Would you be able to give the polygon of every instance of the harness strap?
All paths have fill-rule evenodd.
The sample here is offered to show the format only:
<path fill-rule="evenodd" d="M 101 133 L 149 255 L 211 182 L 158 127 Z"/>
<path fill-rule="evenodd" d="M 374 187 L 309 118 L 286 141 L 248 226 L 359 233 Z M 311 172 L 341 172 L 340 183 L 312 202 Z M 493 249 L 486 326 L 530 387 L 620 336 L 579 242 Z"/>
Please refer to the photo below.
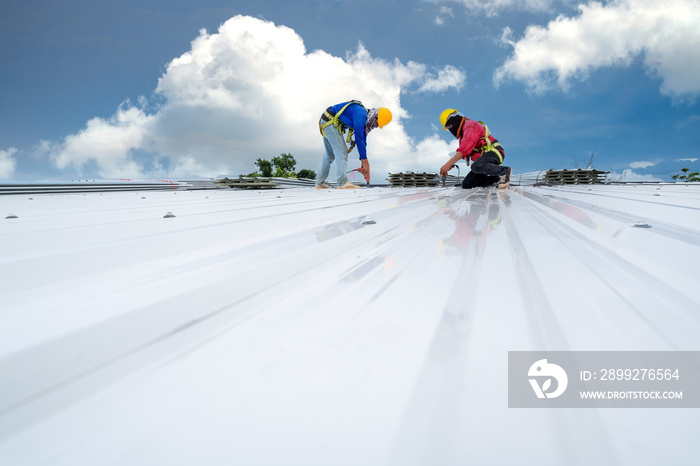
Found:
<path fill-rule="evenodd" d="M 350 145 L 348 152 L 352 151 L 355 145 L 355 141 L 352 137 L 354 133 L 354 129 L 345 125 L 339 118 L 342 113 L 346 110 L 346 108 L 352 104 L 362 105 L 361 101 L 353 100 L 344 105 L 334 116 L 330 111 L 330 107 L 323 113 L 319 122 L 319 128 L 322 135 L 326 137 L 324 129 L 332 124 L 338 130 L 340 134 L 344 134 L 346 127 L 348 130 L 348 134 L 346 140 Z"/>
<path fill-rule="evenodd" d="M 493 151 L 498 155 L 499 161 L 500 166 L 503 162 L 503 154 L 498 148 L 502 149 L 502 146 L 497 142 L 493 143 L 489 137 L 490 133 L 488 127 L 482 120 L 478 122 L 483 125 L 485 129 L 485 144 L 476 151 L 482 154 L 486 152 Z"/>

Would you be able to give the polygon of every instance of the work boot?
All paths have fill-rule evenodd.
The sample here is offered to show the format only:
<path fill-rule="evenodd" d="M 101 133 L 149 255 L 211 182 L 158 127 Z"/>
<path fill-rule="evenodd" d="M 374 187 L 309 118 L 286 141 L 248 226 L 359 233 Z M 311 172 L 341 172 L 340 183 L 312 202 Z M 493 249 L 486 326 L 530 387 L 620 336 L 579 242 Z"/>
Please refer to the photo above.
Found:
<path fill-rule="evenodd" d="M 499 182 L 498 189 L 503 189 L 508 187 L 510 182 L 511 175 L 512 169 L 509 167 L 504 167 L 507 171 L 505 174 L 500 176 Z"/>
<path fill-rule="evenodd" d="M 317 185 L 316 184 L 315 189 L 329 189 L 329 186 L 325 183 L 320 184 L 322 185 Z"/>
<path fill-rule="evenodd" d="M 355 185 L 348 181 L 342 186 L 338 187 L 338 189 L 356 189 L 361 188 L 357 185 Z"/>

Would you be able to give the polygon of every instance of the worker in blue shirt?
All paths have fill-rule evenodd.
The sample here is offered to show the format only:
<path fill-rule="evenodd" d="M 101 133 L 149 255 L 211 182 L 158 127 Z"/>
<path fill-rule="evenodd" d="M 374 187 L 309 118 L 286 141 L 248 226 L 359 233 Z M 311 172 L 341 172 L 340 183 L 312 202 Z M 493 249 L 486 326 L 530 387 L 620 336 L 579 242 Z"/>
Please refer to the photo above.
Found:
<path fill-rule="evenodd" d="M 348 154 L 356 145 L 358 149 L 361 166 L 358 171 L 363 174 L 365 180 L 369 183 L 370 175 L 370 169 L 367 157 L 367 134 L 376 127 L 382 128 L 392 120 L 392 113 L 384 107 L 367 109 L 358 101 L 354 100 L 334 105 L 328 108 L 322 115 L 319 122 L 320 131 L 324 138 L 325 150 L 316 180 L 316 189 L 325 189 L 330 188 L 325 182 L 329 174 L 330 166 L 333 161 L 337 161 L 337 185 L 339 189 L 351 189 L 360 187 L 348 181 L 346 173 Z"/>

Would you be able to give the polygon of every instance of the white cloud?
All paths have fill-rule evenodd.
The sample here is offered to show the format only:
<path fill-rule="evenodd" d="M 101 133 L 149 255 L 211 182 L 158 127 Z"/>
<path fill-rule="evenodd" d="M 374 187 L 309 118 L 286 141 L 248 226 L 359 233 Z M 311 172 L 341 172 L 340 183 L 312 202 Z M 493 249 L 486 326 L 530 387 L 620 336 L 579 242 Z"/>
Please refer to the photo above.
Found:
<path fill-rule="evenodd" d="M 425 0 L 431 3 L 450 3 L 462 5 L 465 9 L 471 12 L 479 12 L 491 17 L 498 15 L 502 11 L 549 11 L 555 3 L 570 3 L 570 0 Z M 440 25 L 445 16 L 441 15 L 436 18 L 436 23 Z M 440 13 L 444 13 L 442 10 L 447 7 L 442 7 Z"/>
<path fill-rule="evenodd" d="M 379 181 L 385 179 L 388 173 L 408 171 L 424 171 L 437 173 L 439 169 L 449 158 L 450 152 L 455 152 L 458 143 L 445 141 L 437 134 L 419 141 L 407 137 L 401 127 L 390 128 L 393 125 L 387 125 L 381 132 L 387 131 L 387 135 L 381 134 L 374 136 L 373 132 L 370 138 L 375 137 L 370 142 L 379 155 L 371 160 L 372 177 L 378 176 Z"/>
<path fill-rule="evenodd" d="M 579 16 L 571 18 L 561 15 L 545 26 L 528 26 L 521 40 L 514 42 L 506 29 L 502 41 L 514 47 L 514 52 L 494 74 L 494 81 L 497 85 L 508 79 L 523 81 L 533 92 L 540 93 L 556 87 L 566 90 L 573 79 L 585 79 L 592 69 L 614 66 L 627 66 L 640 57 L 648 72 L 661 79 L 660 93 L 678 99 L 694 99 L 700 92 L 700 57 L 697 52 L 700 48 L 700 3 L 696 0 L 614 0 L 606 3 L 592 2 L 579 6 Z"/>
<path fill-rule="evenodd" d="M 418 170 L 416 150 L 425 148 L 408 137 L 400 121 L 409 116 L 401 106 L 400 95 L 406 91 L 435 92 L 461 88 L 466 78 L 464 72 L 450 65 L 434 71 L 422 64 L 374 58 L 362 44 L 343 58 L 331 55 L 321 50 L 307 52 L 302 39 L 292 29 L 250 17 L 236 16 L 222 25 L 217 33 L 210 34 L 203 30 L 192 43 L 191 50 L 170 62 L 156 89 L 164 102 L 155 113 L 149 114 L 143 109 L 146 103 L 140 100 L 140 108 L 125 102 L 111 119 L 94 118 L 80 133 L 67 137 L 52 157 L 59 168 L 79 170 L 95 162 L 102 177 L 120 177 L 163 176 L 152 172 L 161 166 L 168 168 L 167 177 L 247 173 L 255 170 L 254 162 L 258 157 L 270 159 L 284 152 L 292 153 L 297 160 L 297 169 L 318 167 L 323 146 L 317 123 L 322 111 L 330 105 L 350 99 L 359 99 L 368 107 L 384 106 L 392 111 L 394 118 L 391 124 L 369 135 L 369 158 L 374 173 L 396 166 L 403 170 Z M 148 155 L 150 167 L 144 166 L 144 154 Z"/>
<path fill-rule="evenodd" d="M 86 127 L 77 134 L 66 137 L 64 143 L 58 147 L 53 148 L 53 159 L 55 166 L 62 170 L 73 169 L 80 173 L 83 166 L 91 161 L 96 162 L 98 175 L 105 177 L 116 177 L 139 178 L 143 177 L 143 167 L 132 158 L 132 151 L 136 149 L 145 149 L 149 144 L 150 125 L 154 118 L 138 108 L 132 107 L 127 102 L 120 107 L 115 115 L 108 120 L 97 117 L 88 121 Z M 50 146 L 50 143 L 43 142 L 44 147 Z"/>
<path fill-rule="evenodd" d="M 608 179 L 615 181 L 626 182 L 653 182 L 664 181 L 659 178 L 653 175 L 649 174 L 639 174 L 635 172 L 631 169 L 626 169 L 621 173 L 612 172 L 608 175 Z"/>
<path fill-rule="evenodd" d="M 440 8 L 438 15 L 435 19 L 435 23 L 438 25 L 443 25 L 447 17 L 452 18 L 456 17 L 452 8 L 444 6 Z"/>
<path fill-rule="evenodd" d="M 656 163 L 645 161 L 640 161 L 638 162 L 634 162 L 629 165 L 631 169 L 637 169 L 641 168 L 643 169 L 656 165 Z"/>
<path fill-rule="evenodd" d="M 8 179 L 12 177 L 15 171 L 16 165 L 16 161 L 13 156 L 17 152 L 17 148 L 12 147 L 6 150 L 0 150 L 0 179 Z"/>
<path fill-rule="evenodd" d="M 679 159 L 676 161 L 682 161 L 695 162 L 699 159 L 697 158 L 681 158 L 683 159 Z"/>
<path fill-rule="evenodd" d="M 450 65 L 448 65 L 438 72 L 437 76 L 433 77 L 428 77 L 419 88 L 419 91 L 424 92 L 442 92 L 451 89 L 460 90 L 466 81 L 466 75 L 464 71 Z"/>

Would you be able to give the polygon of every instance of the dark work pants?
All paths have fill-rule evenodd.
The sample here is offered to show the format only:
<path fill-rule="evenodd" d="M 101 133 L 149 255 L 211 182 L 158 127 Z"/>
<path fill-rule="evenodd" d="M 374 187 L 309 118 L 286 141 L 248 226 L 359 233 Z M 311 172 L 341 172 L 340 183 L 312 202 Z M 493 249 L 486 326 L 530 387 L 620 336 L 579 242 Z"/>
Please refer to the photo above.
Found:
<path fill-rule="evenodd" d="M 499 181 L 500 176 L 505 174 L 507 170 L 506 166 L 499 165 L 500 160 L 497 154 L 492 150 L 481 155 L 471 166 L 471 171 L 467 174 L 462 182 L 462 188 L 466 189 L 491 185 Z"/>

